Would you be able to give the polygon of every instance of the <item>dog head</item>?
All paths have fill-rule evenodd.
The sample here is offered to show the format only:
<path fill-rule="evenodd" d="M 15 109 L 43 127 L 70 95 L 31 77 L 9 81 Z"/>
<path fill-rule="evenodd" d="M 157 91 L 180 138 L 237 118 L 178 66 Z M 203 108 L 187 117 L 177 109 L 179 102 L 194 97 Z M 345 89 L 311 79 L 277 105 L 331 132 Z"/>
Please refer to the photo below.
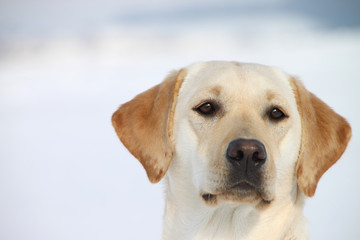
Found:
<path fill-rule="evenodd" d="M 143 165 L 151 182 L 158 182 L 167 172 L 171 163 L 170 177 L 179 182 L 187 182 L 208 205 L 215 205 L 221 202 L 250 203 L 259 205 L 270 204 L 279 194 L 287 195 L 295 183 L 308 196 L 314 195 L 318 181 L 325 171 L 338 160 L 344 151 L 351 136 L 351 130 L 349 124 L 322 101 L 305 89 L 301 82 L 274 68 L 253 64 L 242 64 L 231 62 L 208 62 L 194 64 L 177 72 L 173 72 L 165 81 L 122 105 L 113 115 L 113 125 L 120 139 L 128 149 Z"/>

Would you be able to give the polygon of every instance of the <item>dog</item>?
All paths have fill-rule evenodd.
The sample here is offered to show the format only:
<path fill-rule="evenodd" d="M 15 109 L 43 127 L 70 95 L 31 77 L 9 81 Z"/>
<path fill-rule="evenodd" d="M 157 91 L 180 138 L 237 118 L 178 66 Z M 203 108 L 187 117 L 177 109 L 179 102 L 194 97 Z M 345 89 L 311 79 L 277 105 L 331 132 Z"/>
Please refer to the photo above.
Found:
<path fill-rule="evenodd" d="M 138 95 L 132 100 L 122 105 L 112 116 L 112 123 L 119 138 L 132 155 L 140 161 L 152 183 L 158 183 L 163 177 L 166 187 L 166 202 L 162 236 L 162 240 L 184 240 L 287 239 L 307 239 L 308 235 L 304 217 L 302 213 L 305 198 L 314 196 L 319 178 L 341 157 L 351 137 L 351 128 L 347 121 L 305 88 L 301 81 L 276 68 L 257 64 L 215 61 L 195 63 L 178 71 L 172 71 L 162 83 Z"/>

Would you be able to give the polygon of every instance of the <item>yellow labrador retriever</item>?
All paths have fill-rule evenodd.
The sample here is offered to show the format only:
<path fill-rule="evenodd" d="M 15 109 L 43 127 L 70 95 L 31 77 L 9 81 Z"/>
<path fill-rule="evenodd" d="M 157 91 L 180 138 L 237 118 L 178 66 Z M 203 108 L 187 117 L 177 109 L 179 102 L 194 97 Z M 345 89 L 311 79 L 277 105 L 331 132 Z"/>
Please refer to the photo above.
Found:
<path fill-rule="evenodd" d="M 112 118 L 113 125 L 120 139 L 128 149 L 143 165 L 151 182 L 156 183 L 165 176 L 166 190 L 166 204 L 162 239 L 167 240 L 215 239 L 219 240 L 246 239 L 307 239 L 307 232 L 302 212 L 305 196 L 313 196 L 320 178 L 342 155 L 351 136 L 351 129 L 348 123 L 317 97 L 305 89 L 302 83 L 278 69 L 261 65 L 230 62 L 204 62 L 194 64 L 172 73 L 160 84 L 137 96 L 132 100 L 122 105 L 114 114 Z"/>

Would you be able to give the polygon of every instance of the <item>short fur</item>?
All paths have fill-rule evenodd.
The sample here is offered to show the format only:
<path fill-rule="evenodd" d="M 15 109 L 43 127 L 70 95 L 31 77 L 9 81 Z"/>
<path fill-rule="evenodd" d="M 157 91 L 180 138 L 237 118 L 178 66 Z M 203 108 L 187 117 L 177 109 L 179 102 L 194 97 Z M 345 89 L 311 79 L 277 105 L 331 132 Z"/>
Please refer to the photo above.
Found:
<path fill-rule="evenodd" d="M 159 182 L 165 175 L 166 193 L 166 202 L 162 240 L 191 239 L 205 240 L 260 239 L 307 239 L 306 227 L 302 212 L 305 196 L 313 196 L 320 178 L 342 155 L 351 137 L 351 129 L 346 120 L 336 113 L 328 106 L 305 88 L 302 83 L 278 69 L 261 65 L 229 62 L 204 62 L 191 65 L 177 72 L 173 72 L 160 84 L 122 105 L 114 114 L 112 118 L 113 125 L 120 139 L 128 149 L 143 165 L 151 182 Z M 247 169 L 236 169 L 229 162 L 226 152 L 230 142 L 236 139 L 255 139 L 263 144 L 266 150 L 266 161 L 258 169 L 255 176 L 259 179 L 255 185 L 239 178 L 240 170 L 250 174 Z M 199 112 L 198 107 L 209 102 L 216 106 L 216 113 L 206 116 Z M 269 113 L 273 108 L 284 112 L 284 117 L 279 120 L 272 119 Z"/>

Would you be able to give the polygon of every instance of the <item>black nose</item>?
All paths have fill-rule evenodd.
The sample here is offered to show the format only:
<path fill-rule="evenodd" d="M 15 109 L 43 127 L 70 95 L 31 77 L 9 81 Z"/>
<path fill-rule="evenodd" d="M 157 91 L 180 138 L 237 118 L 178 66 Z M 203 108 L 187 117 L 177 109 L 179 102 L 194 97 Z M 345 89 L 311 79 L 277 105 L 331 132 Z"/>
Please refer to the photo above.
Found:
<path fill-rule="evenodd" d="M 265 163 L 267 156 L 265 147 L 260 141 L 251 139 L 236 139 L 236 140 L 231 141 L 227 149 L 226 156 L 229 162 L 236 166 L 242 166 L 247 169 L 249 168 L 258 167 Z"/>

